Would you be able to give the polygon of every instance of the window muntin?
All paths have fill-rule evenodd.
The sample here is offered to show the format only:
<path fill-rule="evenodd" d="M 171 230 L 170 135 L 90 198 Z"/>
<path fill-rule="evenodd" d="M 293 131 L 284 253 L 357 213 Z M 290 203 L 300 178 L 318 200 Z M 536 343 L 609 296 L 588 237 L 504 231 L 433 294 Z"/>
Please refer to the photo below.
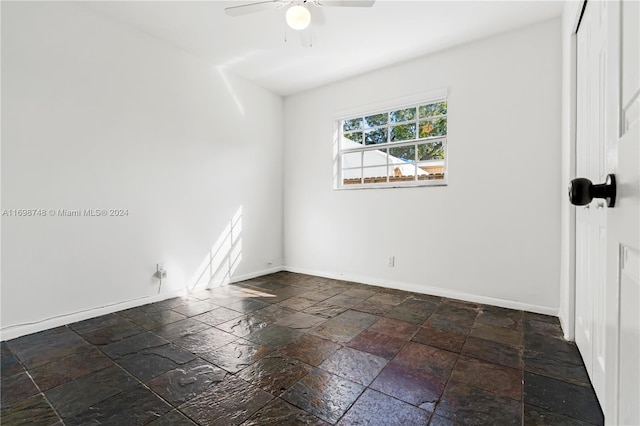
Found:
<path fill-rule="evenodd" d="M 421 103 L 377 113 L 348 118 L 340 120 L 340 153 L 339 157 L 340 170 L 339 187 L 346 188 L 393 186 L 441 185 L 446 183 L 447 113 L 447 102 L 444 98 L 433 101 Z"/>

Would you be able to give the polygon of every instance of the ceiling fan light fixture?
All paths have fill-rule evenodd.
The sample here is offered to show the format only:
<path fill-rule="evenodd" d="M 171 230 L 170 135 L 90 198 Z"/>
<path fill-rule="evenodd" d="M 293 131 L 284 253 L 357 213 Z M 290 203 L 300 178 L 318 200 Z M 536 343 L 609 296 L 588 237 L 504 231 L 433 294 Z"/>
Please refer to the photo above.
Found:
<path fill-rule="evenodd" d="M 298 30 L 302 30 L 306 29 L 309 25 L 311 21 L 311 15 L 308 9 L 300 5 L 294 5 L 289 8 L 286 13 L 286 21 L 289 26 L 293 29 Z"/>

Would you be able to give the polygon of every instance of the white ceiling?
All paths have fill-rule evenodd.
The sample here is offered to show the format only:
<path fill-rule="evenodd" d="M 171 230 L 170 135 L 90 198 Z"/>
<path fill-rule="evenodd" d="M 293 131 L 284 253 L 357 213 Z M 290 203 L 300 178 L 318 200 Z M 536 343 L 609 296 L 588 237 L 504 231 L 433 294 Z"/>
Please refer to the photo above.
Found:
<path fill-rule="evenodd" d="M 227 72 L 235 73 L 283 96 L 288 95 L 477 39 L 519 28 L 561 15 L 563 3 L 559 1 L 414 1 L 378 0 L 372 8 L 310 7 L 312 14 L 311 36 L 313 47 L 303 47 L 300 34 L 290 29 L 286 30 L 288 40 L 285 44 L 284 9 L 272 10 L 238 17 L 229 17 L 224 12 L 224 7 L 253 2 L 231 1 L 117 1 L 84 3 L 90 8 L 99 13 L 128 24 L 169 43 L 203 58 Z"/>

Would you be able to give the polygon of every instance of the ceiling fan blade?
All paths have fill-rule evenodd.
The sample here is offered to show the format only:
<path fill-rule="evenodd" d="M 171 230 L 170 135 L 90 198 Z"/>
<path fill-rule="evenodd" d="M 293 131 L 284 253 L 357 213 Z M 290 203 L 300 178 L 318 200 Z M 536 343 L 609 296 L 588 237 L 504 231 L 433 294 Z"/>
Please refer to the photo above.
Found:
<path fill-rule="evenodd" d="M 268 0 L 254 3 L 244 4 L 225 8 L 225 13 L 230 16 L 240 16 L 253 13 L 269 10 L 278 9 L 283 7 L 286 2 L 279 0 Z"/>
<path fill-rule="evenodd" d="M 323 7 L 372 7 L 376 0 L 316 0 L 315 3 Z"/>

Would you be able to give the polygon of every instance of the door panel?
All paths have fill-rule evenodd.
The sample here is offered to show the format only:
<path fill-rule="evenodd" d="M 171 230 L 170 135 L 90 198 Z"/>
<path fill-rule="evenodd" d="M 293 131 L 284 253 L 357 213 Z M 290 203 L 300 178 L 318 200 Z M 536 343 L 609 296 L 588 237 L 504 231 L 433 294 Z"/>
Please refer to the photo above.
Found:
<path fill-rule="evenodd" d="M 594 199 L 589 205 L 576 208 L 576 342 L 581 352 L 584 362 L 597 395 L 602 400 L 605 394 L 606 350 L 606 316 L 605 305 L 607 222 L 607 210 L 603 200 Z M 605 121 L 606 110 L 604 101 L 607 87 L 607 48 L 606 25 L 607 3 L 594 1 L 587 4 L 577 36 L 578 48 L 577 103 L 578 107 L 577 124 L 577 172 L 579 176 L 588 178 L 595 183 L 603 182 L 607 173 L 607 150 Z"/>
<path fill-rule="evenodd" d="M 613 425 L 640 425 L 640 326 L 640 25 L 640 1 L 603 1 L 589 0 L 586 5 L 577 36 L 577 98 L 576 165 L 577 173 L 597 183 L 603 182 L 608 173 L 616 174 L 617 196 L 614 209 L 602 208 L 602 200 L 594 200 L 588 207 L 576 209 L 576 341 L 605 414 L 605 423 Z"/>

